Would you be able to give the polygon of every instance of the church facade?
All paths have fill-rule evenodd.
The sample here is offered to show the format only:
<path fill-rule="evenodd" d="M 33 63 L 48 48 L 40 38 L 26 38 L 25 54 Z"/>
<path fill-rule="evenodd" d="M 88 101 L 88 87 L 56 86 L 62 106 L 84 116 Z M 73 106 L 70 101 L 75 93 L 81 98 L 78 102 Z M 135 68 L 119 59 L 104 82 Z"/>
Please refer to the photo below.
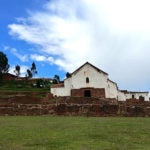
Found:
<path fill-rule="evenodd" d="M 69 77 L 65 79 L 63 83 L 52 85 L 51 89 L 51 93 L 55 96 L 62 96 L 83 97 L 103 98 L 110 99 L 115 99 L 119 101 L 124 101 L 128 99 L 134 99 L 132 98 L 138 99 L 142 99 L 148 101 L 149 99 L 149 93 L 147 92 L 133 92 L 125 90 L 124 91 L 119 90 L 117 84 L 108 78 L 108 74 L 107 73 L 88 62 L 87 62 L 81 66 L 68 76 Z"/>

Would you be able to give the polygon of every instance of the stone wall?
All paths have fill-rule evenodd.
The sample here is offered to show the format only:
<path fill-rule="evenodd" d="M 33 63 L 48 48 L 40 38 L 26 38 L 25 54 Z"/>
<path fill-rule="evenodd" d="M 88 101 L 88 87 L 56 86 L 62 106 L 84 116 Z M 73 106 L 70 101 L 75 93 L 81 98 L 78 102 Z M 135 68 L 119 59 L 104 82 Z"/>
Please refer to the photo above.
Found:
<path fill-rule="evenodd" d="M 142 100 L 131 99 L 127 101 L 123 102 L 119 102 L 114 99 L 95 98 L 73 97 L 53 97 L 49 92 L 44 99 L 28 96 L 18 96 L 8 99 L 4 98 L 0 100 L 0 115 L 57 115 L 78 116 L 135 116 L 150 116 L 150 102 L 140 101 Z"/>
<path fill-rule="evenodd" d="M 71 96 L 74 97 L 85 97 L 85 92 L 88 91 L 90 92 L 90 96 L 88 97 L 97 98 L 105 98 L 105 89 L 103 88 L 82 88 L 80 89 L 72 89 L 71 92 Z"/>
<path fill-rule="evenodd" d="M 74 104 L 70 105 L 62 103 L 63 104 L 59 103 L 60 104 L 46 104 L 48 105 L 40 104 L 14 104 L 4 105 L 0 105 L 0 115 L 12 115 L 10 116 L 17 115 L 25 115 L 23 116 L 30 115 L 59 115 L 76 116 L 115 116 L 117 115 L 118 107 L 117 105 L 105 105 L 103 106 L 95 104 L 91 105 L 88 104 L 84 105 L 78 104 Z"/>
<path fill-rule="evenodd" d="M 122 102 L 118 102 L 119 108 L 119 114 L 122 116 L 132 116 L 130 117 L 135 116 L 139 116 L 141 117 L 146 116 L 150 116 L 150 102 L 136 99 L 129 99 L 126 101 Z"/>
<path fill-rule="evenodd" d="M 54 115 L 73 116 L 116 116 L 135 117 L 146 117 L 144 116 L 150 117 L 150 107 L 142 105 L 130 106 L 125 106 L 123 103 L 122 105 L 108 104 L 104 105 L 100 104 L 71 104 L 61 103 L 58 103 L 54 104 L 0 104 L 0 115 L 12 115 L 10 116 L 17 115 Z"/>

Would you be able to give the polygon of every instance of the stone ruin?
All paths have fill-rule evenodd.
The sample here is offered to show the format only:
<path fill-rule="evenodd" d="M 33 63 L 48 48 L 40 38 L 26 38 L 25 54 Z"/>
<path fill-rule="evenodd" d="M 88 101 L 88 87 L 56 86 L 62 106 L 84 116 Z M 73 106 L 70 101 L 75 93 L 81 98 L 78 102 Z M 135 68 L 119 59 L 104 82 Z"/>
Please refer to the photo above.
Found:
<path fill-rule="evenodd" d="M 48 92 L 44 98 L 43 98 L 28 94 L 25 95 L 20 93 L 20 94 L 15 96 L 4 98 L 0 97 L 0 115 L 25 115 L 23 116 L 30 115 L 54 115 L 75 116 L 129 116 L 150 116 L 150 102 L 142 101 L 135 99 L 130 99 L 126 101 L 118 101 L 114 99 L 105 99 L 95 98 L 73 97 L 54 97 L 49 93 Z"/>

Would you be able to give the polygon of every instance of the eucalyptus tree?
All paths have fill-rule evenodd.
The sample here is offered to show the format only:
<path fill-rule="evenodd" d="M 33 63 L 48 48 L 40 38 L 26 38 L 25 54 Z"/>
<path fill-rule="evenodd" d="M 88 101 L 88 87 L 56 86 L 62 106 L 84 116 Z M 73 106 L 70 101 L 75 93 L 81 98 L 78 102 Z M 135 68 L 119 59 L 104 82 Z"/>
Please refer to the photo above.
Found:
<path fill-rule="evenodd" d="M 38 73 L 37 72 L 37 71 L 35 63 L 33 61 L 31 69 L 32 75 L 33 76 Z"/>
<path fill-rule="evenodd" d="M 27 79 L 30 78 L 32 78 L 33 74 L 32 76 L 32 73 L 30 69 L 27 69 L 27 76 L 26 74 Z"/>
<path fill-rule="evenodd" d="M 2 74 L 7 73 L 8 73 L 9 69 L 8 59 L 6 55 L 7 54 L 4 54 L 1 50 L 0 52 L 0 79 L 2 79 Z"/>
<path fill-rule="evenodd" d="M 59 75 L 54 75 L 53 82 L 54 84 L 58 84 L 60 82 L 60 78 Z"/>
<path fill-rule="evenodd" d="M 20 67 L 21 66 L 17 65 L 15 67 L 14 73 L 15 72 L 17 77 L 21 76 L 20 75 Z"/>

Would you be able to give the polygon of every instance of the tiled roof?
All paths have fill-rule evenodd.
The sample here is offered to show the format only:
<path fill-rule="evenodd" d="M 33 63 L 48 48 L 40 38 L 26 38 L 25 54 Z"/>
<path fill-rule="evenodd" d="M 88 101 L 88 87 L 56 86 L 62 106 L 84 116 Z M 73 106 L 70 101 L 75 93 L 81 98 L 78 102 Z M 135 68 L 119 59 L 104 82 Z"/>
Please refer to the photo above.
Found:
<path fill-rule="evenodd" d="M 51 88 L 55 88 L 64 87 L 64 83 L 58 83 L 60 84 L 55 84 L 51 85 Z"/>

